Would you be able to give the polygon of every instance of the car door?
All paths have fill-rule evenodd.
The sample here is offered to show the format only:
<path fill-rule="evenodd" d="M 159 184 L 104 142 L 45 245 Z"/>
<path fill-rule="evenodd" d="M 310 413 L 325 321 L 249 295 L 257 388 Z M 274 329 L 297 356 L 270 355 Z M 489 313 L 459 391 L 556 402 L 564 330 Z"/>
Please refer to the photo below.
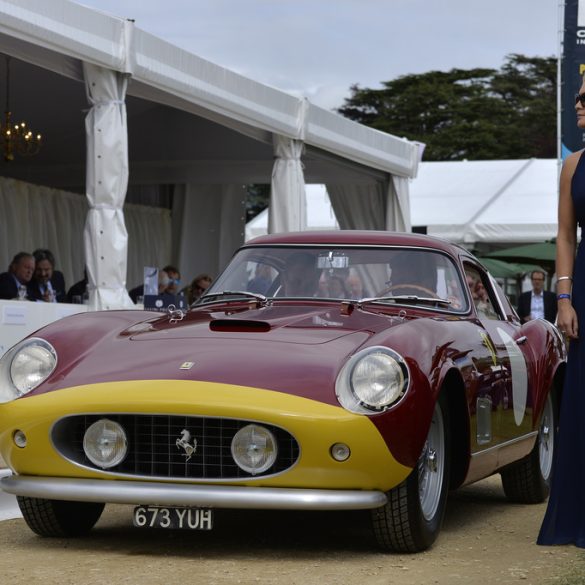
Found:
<path fill-rule="evenodd" d="M 475 284 L 471 291 L 478 318 L 483 330 L 484 343 L 490 352 L 492 362 L 488 368 L 484 368 L 483 392 L 476 397 L 476 425 L 478 446 L 488 447 L 505 444 L 531 431 L 531 417 L 529 412 L 528 375 L 526 361 L 522 348 L 525 338 L 521 336 L 520 325 L 503 292 L 496 282 L 480 265 L 469 262 L 464 265 L 468 284 L 473 277 Z"/>

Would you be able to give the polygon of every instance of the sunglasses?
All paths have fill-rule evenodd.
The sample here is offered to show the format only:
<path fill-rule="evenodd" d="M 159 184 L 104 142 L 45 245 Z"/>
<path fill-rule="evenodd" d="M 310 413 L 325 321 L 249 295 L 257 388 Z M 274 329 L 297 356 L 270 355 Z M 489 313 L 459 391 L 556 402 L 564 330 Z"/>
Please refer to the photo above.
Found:
<path fill-rule="evenodd" d="M 580 103 L 582 107 L 585 107 L 585 93 L 580 93 L 582 94 L 577 93 L 576 95 L 575 93 L 575 105 L 578 103 Z"/>

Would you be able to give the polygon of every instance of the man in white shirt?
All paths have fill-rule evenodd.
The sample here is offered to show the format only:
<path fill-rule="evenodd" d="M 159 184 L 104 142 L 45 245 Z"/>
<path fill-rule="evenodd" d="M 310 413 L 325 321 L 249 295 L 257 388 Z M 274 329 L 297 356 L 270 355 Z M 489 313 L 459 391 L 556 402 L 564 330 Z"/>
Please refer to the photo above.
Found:
<path fill-rule="evenodd" d="M 519 296 L 517 310 L 519 317 L 523 323 L 533 319 L 545 319 L 553 323 L 555 322 L 557 309 L 556 296 L 552 292 L 544 290 L 546 274 L 541 271 L 533 271 L 531 274 L 531 281 L 533 290 L 523 293 Z"/>

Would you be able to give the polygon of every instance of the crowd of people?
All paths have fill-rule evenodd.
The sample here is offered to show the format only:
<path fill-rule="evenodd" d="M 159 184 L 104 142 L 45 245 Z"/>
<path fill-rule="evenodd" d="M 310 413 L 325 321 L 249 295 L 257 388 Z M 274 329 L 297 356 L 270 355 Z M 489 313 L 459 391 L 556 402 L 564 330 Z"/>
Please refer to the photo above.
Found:
<path fill-rule="evenodd" d="M 70 303 L 85 303 L 88 298 L 88 282 L 87 273 L 84 269 L 83 278 L 67 289 L 63 273 L 55 268 L 55 257 L 49 249 L 38 249 L 31 253 L 22 251 L 16 254 L 10 263 L 7 271 L 0 274 L 0 299 L 15 299 L 39 302 Z M 184 295 L 190 304 L 199 298 L 211 284 L 212 278 L 209 274 L 203 273 L 196 275 L 189 285 L 181 288 L 181 275 L 179 270 L 172 265 L 168 265 L 158 271 L 158 295 Z M 133 303 L 142 303 L 144 295 L 144 283 L 128 291 Z"/>

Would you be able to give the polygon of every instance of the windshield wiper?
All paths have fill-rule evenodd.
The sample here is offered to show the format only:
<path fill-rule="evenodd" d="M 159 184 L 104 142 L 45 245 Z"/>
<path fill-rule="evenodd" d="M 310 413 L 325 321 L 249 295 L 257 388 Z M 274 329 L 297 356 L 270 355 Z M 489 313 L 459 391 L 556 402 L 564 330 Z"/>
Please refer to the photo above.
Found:
<path fill-rule="evenodd" d="M 245 291 L 222 291 L 220 292 L 209 293 L 203 295 L 197 300 L 197 304 L 203 301 L 219 297 L 230 296 L 242 297 L 252 298 L 258 301 L 259 306 L 265 306 L 268 302 L 268 298 L 262 294 Z M 232 300 L 238 300 L 237 298 Z"/>
<path fill-rule="evenodd" d="M 389 302 L 403 304 L 417 304 L 417 303 L 450 306 L 453 302 L 450 300 L 437 297 L 421 297 L 417 295 L 398 295 L 394 296 L 374 297 L 361 299 L 357 302 L 358 306 L 368 303 L 381 302 L 379 303 Z"/>

